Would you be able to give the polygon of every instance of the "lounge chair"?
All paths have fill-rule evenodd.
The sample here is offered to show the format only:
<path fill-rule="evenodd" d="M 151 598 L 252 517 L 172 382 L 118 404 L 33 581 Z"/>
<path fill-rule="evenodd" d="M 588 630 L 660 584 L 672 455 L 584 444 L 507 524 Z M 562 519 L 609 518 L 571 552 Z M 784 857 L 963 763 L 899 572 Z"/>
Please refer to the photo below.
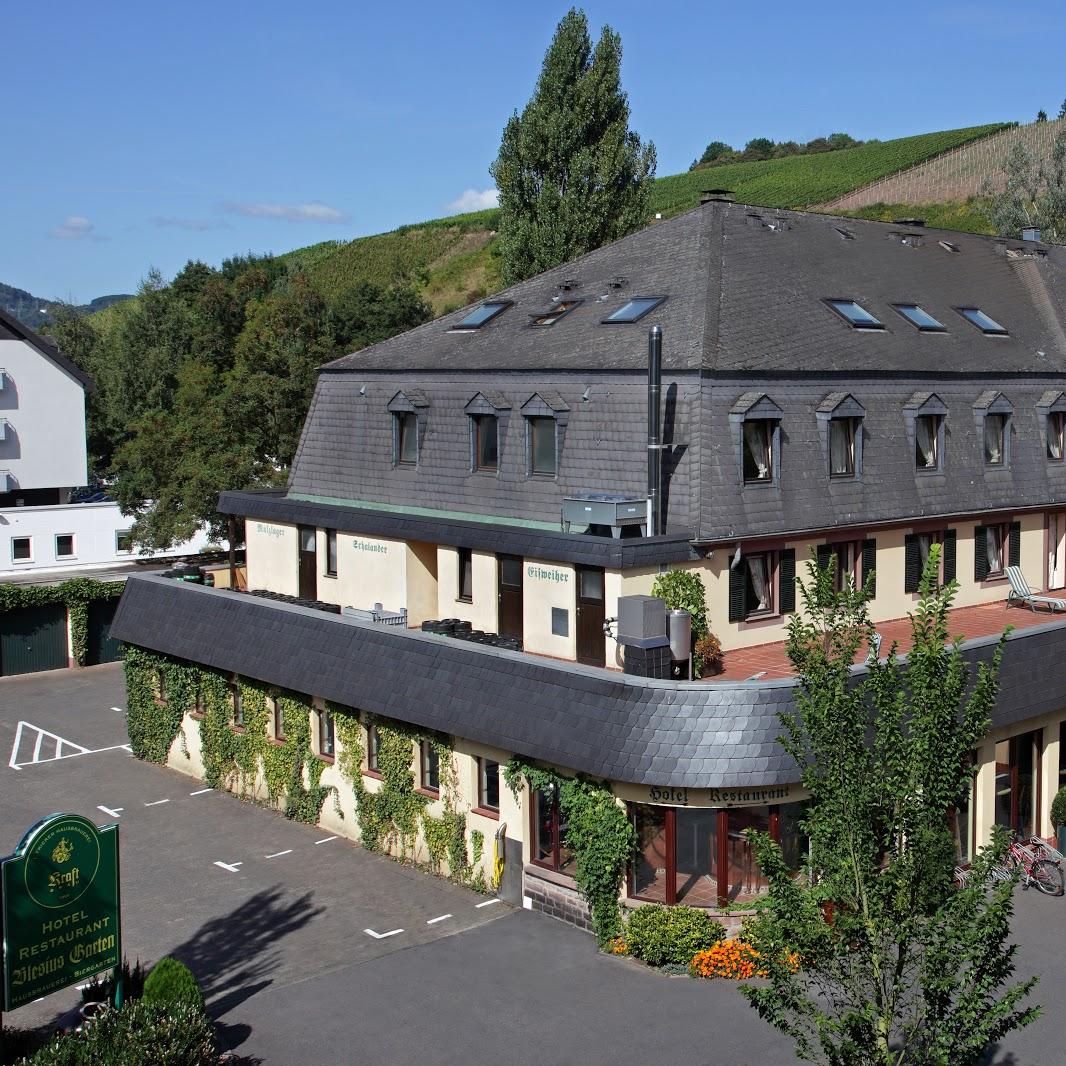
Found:
<path fill-rule="evenodd" d="M 1046 607 L 1052 612 L 1061 610 L 1066 611 L 1066 599 L 1062 599 L 1043 595 L 1034 594 L 1030 589 L 1019 566 L 1007 566 L 1006 572 L 1011 588 L 1007 598 L 1008 605 L 1015 603 L 1019 605 L 1028 605 L 1031 610 L 1035 611 L 1038 605 Z"/>

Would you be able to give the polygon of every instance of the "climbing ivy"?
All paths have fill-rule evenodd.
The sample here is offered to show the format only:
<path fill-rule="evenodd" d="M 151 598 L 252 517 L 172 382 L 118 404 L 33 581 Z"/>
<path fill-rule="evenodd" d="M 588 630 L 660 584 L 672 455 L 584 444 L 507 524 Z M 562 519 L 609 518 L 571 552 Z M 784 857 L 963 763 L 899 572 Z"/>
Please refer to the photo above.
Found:
<path fill-rule="evenodd" d="M 567 823 L 566 844 L 575 854 L 575 880 L 590 909 L 594 931 L 602 945 L 622 933 L 622 921 L 618 899 L 626 869 L 635 848 L 635 833 L 625 812 L 607 786 L 581 777 L 566 777 L 514 756 L 504 768 L 505 781 L 516 798 L 524 778 L 532 791 L 558 789 L 560 810 Z"/>
<path fill-rule="evenodd" d="M 197 686 L 194 673 L 183 663 L 138 647 L 126 646 L 124 665 L 127 693 L 127 727 L 132 753 L 139 758 L 159 763 L 165 763 L 172 744 L 180 731 L 184 713 L 195 706 Z"/>
<path fill-rule="evenodd" d="M 47 606 L 61 604 L 66 607 L 70 621 L 72 650 L 75 663 L 79 666 L 85 666 L 88 649 L 88 604 L 95 600 L 118 598 L 123 591 L 124 581 L 105 582 L 82 577 L 77 577 L 52 586 L 0 584 L 0 613 L 27 607 Z"/>

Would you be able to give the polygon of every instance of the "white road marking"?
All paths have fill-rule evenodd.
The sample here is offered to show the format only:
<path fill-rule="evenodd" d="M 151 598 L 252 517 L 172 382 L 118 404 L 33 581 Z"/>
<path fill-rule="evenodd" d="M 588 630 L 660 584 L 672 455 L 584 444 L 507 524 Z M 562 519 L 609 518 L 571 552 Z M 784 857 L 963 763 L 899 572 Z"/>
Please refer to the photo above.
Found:
<path fill-rule="evenodd" d="M 283 856 L 292 853 L 292 849 L 289 849 L 282 851 L 264 856 L 265 858 L 270 859 Z"/>
<path fill-rule="evenodd" d="M 120 713 L 125 713 L 123 709 L 119 707 L 113 706 L 110 709 L 115 712 Z"/>
<path fill-rule="evenodd" d="M 68 740 L 25 721 L 18 721 L 16 733 L 8 765 L 14 769 L 20 769 L 24 766 L 41 762 L 48 762 L 79 755 L 91 753 L 89 749 Z M 27 742 L 33 737 L 33 756 L 21 762 L 18 757 L 25 731 Z M 41 751 L 45 738 L 49 739 L 49 748 L 54 744 L 54 755 L 41 758 Z M 64 748 L 70 749 L 70 754 L 64 754 Z"/>
<path fill-rule="evenodd" d="M 189 793 L 190 796 L 196 796 L 207 793 L 213 791 L 212 787 L 199 790 Z"/>
<path fill-rule="evenodd" d="M 401 928 L 382 933 L 379 933 L 367 927 L 364 932 L 374 938 L 379 940 L 393 936 L 405 931 Z"/>
<path fill-rule="evenodd" d="M 429 925 L 435 924 L 454 916 L 449 913 L 434 918 L 429 920 L 427 920 L 426 924 Z"/>
<path fill-rule="evenodd" d="M 218 866 L 231 872 L 238 872 L 238 868 L 244 864 L 241 862 L 227 863 L 215 860 L 214 865 Z"/>
<path fill-rule="evenodd" d="M 120 816 L 120 812 L 124 811 L 124 808 L 118 808 L 112 809 L 102 805 L 98 805 L 97 809 L 111 816 L 117 818 Z"/>
<path fill-rule="evenodd" d="M 331 841 L 337 839 L 336 835 L 331 836 L 317 840 L 313 843 L 319 844 Z"/>
<path fill-rule="evenodd" d="M 500 898 L 494 898 L 483 902 L 476 905 L 476 909 L 484 908 L 501 902 Z"/>
<path fill-rule="evenodd" d="M 157 801 L 150 802 L 146 802 L 143 806 L 147 807 L 164 804 L 170 801 L 168 797 Z"/>

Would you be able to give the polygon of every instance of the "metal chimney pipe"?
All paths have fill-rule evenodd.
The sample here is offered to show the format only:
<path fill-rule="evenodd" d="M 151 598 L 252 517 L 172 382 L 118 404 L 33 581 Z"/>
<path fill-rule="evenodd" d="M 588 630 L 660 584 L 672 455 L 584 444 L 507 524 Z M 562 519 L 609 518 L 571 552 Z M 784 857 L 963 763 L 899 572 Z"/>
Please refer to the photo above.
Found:
<path fill-rule="evenodd" d="M 649 330 L 648 384 L 648 536 L 659 536 L 662 531 L 661 471 L 661 424 L 660 420 L 661 392 L 662 328 L 657 324 Z"/>

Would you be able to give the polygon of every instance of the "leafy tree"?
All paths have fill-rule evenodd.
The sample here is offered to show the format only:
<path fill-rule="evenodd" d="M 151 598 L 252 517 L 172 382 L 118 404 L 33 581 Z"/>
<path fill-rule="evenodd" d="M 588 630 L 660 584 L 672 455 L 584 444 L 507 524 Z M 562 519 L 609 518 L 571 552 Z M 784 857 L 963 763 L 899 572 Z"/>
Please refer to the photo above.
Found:
<path fill-rule="evenodd" d="M 1060 119 L 1066 118 L 1066 98 L 1060 106 L 1059 112 L 1057 117 Z"/>
<path fill-rule="evenodd" d="M 1023 228 L 1032 227 L 1040 229 L 1045 240 L 1060 243 L 1066 241 L 1066 129 L 1059 131 L 1053 143 L 1050 157 L 1045 162 L 1039 162 L 1022 142 L 1015 143 L 1002 165 L 1003 175 L 1001 190 L 988 178 L 982 185 L 982 193 L 988 204 L 986 215 L 999 235 L 1017 237 Z"/>
<path fill-rule="evenodd" d="M 893 646 L 884 662 L 870 661 L 865 677 L 854 678 L 851 664 L 874 635 L 867 608 L 870 588 L 834 590 L 832 568 L 808 567 L 809 581 L 800 586 L 805 610 L 790 619 L 787 650 L 799 676 L 795 714 L 783 716 L 784 746 L 797 762 L 812 800 L 805 827 L 811 841 L 809 878 L 792 880 L 779 848 L 766 834 L 755 834 L 758 859 L 770 882 L 768 906 L 750 925 L 755 944 L 789 946 L 802 960 L 798 971 L 787 951 L 764 951 L 768 984 L 743 990 L 750 1003 L 771 1025 L 794 1039 L 801 1058 L 830 1066 L 964 1066 L 978 1063 L 989 1044 L 1036 1018 L 1038 1008 L 1022 1005 L 1036 979 L 1011 984 L 1016 948 L 1008 942 L 1014 880 L 995 881 L 991 865 L 1003 857 L 1005 833 L 977 853 L 964 889 L 953 887 L 954 852 L 948 822 L 972 782 L 968 754 L 988 731 L 1003 644 L 973 675 L 964 662 L 958 641 L 948 647 L 949 610 L 957 585 L 937 586 L 939 550 L 934 547 L 924 572 L 917 607 L 912 616 L 913 645 L 904 668 Z M 822 919 L 821 902 L 833 903 L 833 925 Z"/>
<path fill-rule="evenodd" d="M 620 83 L 621 38 L 605 26 L 593 50 L 585 14 L 572 8 L 560 23 L 546 54 L 534 93 L 520 116 L 516 111 L 504 129 L 499 155 L 490 169 L 500 193 L 500 238 L 505 280 L 512 284 L 636 231 L 647 221 L 649 190 L 656 166 L 655 148 L 628 129 L 629 103 Z"/>
<path fill-rule="evenodd" d="M 1040 109 L 1037 114 L 1035 122 L 1039 123 L 1048 121 L 1047 113 L 1044 109 Z"/>
<path fill-rule="evenodd" d="M 696 165 L 707 164 L 715 162 L 724 156 L 732 154 L 733 150 L 731 146 L 721 141 L 713 141 L 708 144 Z"/>
<path fill-rule="evenodd" d="M 761 137 L 749 140 L 745 146 L 742 154 L 742 158 L 750 160 L 764 160 L 772 157 L 775 146 L 774 142 L 770 138 Z"/>

